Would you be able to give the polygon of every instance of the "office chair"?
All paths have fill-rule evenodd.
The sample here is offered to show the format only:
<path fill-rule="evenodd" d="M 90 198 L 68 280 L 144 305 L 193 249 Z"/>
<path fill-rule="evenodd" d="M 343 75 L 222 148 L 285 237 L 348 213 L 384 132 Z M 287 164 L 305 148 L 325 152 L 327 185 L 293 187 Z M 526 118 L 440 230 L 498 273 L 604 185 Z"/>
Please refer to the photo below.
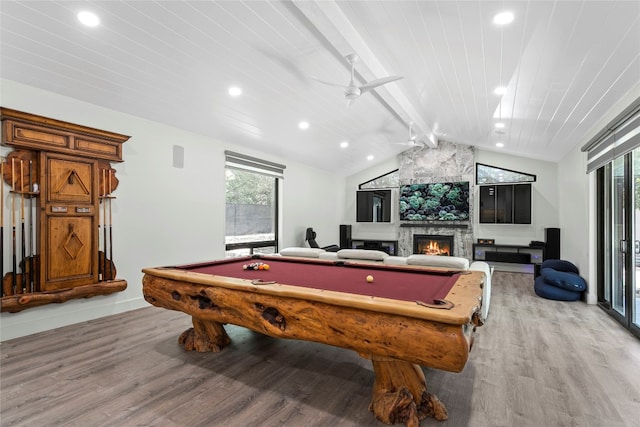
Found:
<path fill-rule="evenodd" d="M 337 245 L 331 245 L 323 247 L 319 246 L 315 239 L 316 237 L 316 232 L 310 227 L 306 229 L 306 233 L 305 240 L 308 241 L 310 247 L 313 248 L 320 248 L 325 250 L 329 252 L 336 252 L 340 250 L 340 247 Z"/>

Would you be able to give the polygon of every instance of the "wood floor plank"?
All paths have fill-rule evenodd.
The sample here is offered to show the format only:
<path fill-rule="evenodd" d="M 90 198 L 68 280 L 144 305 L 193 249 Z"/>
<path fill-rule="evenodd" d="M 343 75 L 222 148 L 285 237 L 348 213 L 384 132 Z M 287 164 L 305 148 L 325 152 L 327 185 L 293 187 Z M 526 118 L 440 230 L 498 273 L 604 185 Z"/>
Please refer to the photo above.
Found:
<path fill-rule="evenodd" d="M 270 338 L 239 327 L 226 326 L 233 343 L 219 353 L 184 352 L 178 345 L 177 336 L 191 325 L 190 318 L 182 313 L 150 307 L 0 343 L 0 426 L 160 426 L 165 427 L 226 426 L 382 426 L 368 410 L 374 375 L 369 361 L 348 350 L 314 343 Z M 469 362 L 462 373 L 451 373 L 425 368 L 428 387 L 446 404 L 450 416 L 448 421 L 423 420 L 421 426 L 526 427 L 585 426 L 635 427 L 640 417 L 640 342 L 597 307 L 578 302 L 560 302 L 541 299 L 533 294 L 533 278 L 529 274 L 495 272 L 490 316 L 478 333 Z"/>

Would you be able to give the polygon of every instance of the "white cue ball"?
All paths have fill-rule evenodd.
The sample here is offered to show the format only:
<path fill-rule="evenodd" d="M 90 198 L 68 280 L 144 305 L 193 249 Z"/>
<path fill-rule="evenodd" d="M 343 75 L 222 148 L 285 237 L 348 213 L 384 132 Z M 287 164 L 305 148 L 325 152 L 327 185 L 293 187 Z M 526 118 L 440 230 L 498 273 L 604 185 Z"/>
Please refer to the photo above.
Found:
<path fill-rule="evenodd" d="M 368 275 L 366 278 L 366 281 L 369 283 L 373 282 L 374 279 L 372 275 Z"/>

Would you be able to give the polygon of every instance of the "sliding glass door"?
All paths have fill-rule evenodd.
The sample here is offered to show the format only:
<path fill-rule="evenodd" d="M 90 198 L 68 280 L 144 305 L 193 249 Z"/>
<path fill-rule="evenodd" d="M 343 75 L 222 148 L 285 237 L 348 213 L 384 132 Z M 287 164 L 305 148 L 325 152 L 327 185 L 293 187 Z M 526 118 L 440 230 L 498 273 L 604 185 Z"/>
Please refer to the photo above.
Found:
<path fill-rule="evenodd" d="M 628 244 L 626 237 L 627 222 L 625 221 L 626 201 L 624 171 L 624 157 L 613 160 L 612 176 L 612 208 L 613 216 L 612 220 L 613 231 L 613 235 L 612 267 L 613 276 L 611 285 L 612 287 L 612 304 L 613 308 L 619 315 L 624 316 L 626 311 L 624 292 L 626 284 L 627 261 L 630 261 L 627 248 Z"/>
<path fill-rule="evenodd" d="M 630 327 L 638 335 L 640 335 L 640 148 L 636 148 L 632 153 L 632 167 L 630 173 L 630 185 L 632 193 L 631 202 L 632 206 L 631 211 L 631 216 L 633 220 L 631 234 L 633 237 L 633 249 L 634 253 L 633 260 L 633 265 L 631 273 L 631 280 L 628 287 L 628 298 Z"/>
<path fill-rule="evenodd" d="M 598 297 L 600 306 L 621 323 L 640 337 L 640 294 L 638 294 L 640 279 L 640 148 L 619 157 L 600 169 L 597 175 L 598 201 L 598 234 L 599 272 Z"/>

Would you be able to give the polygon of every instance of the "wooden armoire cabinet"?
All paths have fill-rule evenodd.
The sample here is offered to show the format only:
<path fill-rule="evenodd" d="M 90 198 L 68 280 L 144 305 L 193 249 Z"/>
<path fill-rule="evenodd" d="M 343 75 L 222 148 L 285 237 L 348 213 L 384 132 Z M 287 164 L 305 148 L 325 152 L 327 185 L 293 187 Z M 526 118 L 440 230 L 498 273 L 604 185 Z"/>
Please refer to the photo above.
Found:
<path fill-rule="evenodd" d="M 116 279 L 116 269 L 113 260 L 113 228 L 111 213 L 112 194 L 119 182 L 110 162 L 122 162 L 122 144 L 128 140 L 128 136 L 47 118 L 0 107 L 0 119 L 2 123 L 2 144 L 14 148 L 2 161 L 3 190 L 10 196 L 3 199 L 3 230 L 11 230 L 12 239 L 2 239 L 2 252 L 12 257 L 11 270 L 2 276 L 2 311 L 16 312 L 29 307 L 76 298 L 108 294 L 126 289 L 126 281 Z"/>

